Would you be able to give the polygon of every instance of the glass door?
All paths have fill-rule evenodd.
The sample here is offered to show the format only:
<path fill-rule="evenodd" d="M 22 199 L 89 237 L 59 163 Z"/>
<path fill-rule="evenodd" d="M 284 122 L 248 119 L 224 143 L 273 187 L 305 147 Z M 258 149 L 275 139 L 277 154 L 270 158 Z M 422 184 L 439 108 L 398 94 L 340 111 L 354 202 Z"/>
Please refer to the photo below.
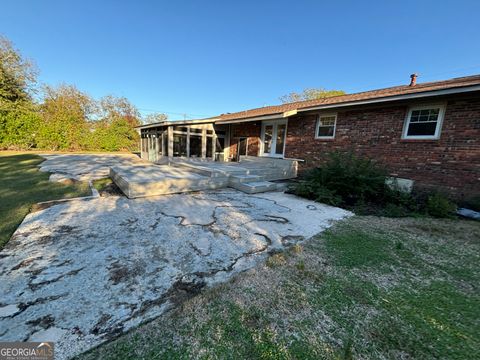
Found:
<path fill-rule="evenodd" d="M 287 124 L 286 120 L 277 121 L 265 122 L 262 123 L 262 155 L 265 156 L 279 157 L 283 157 L 284 151 Z"/>
<path fill-rule="evenodd" d="M 263 127 L 263 140 L 262 138 L 263 146 L 263 155 L 270 155 L 272 148 L 272 144 L 274 139 L 273 135 L 274 127 L 272 124 L 264 124 Z"/>

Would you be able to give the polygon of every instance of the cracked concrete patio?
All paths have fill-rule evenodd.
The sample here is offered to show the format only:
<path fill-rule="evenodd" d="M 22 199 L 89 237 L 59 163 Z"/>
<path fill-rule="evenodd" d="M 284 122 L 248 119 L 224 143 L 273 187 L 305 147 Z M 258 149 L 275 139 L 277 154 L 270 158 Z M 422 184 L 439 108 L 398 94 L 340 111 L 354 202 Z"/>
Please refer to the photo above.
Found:
<path fill-rule="evenodd" d="M 28 215 L 0 254 L 0 341 L 34 340 L 55 342 L 57 359 L 67 358 L 84 351 L 162 313 L 183 299 L 196 293 L 206 286 L 225 281 L 237 273 L 252 267 L 271 253 L 308 238 L 324 230 L 334 221 L 349 216 L 349 212 L 277 192 L 252 196 L 230 189 L 135 199 L 112 197 L 68 201 Z"/>

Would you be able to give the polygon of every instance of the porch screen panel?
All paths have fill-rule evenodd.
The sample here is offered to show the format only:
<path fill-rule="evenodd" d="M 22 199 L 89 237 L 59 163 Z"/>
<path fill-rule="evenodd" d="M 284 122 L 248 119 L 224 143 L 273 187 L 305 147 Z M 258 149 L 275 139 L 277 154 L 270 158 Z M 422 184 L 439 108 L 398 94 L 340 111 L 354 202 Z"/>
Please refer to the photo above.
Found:
<path fill-rule="evenodd" d="M 200 136 L 194 136 L 191 132 L 190 134 L 190 156 L 192 157 L 196 157 L 201 158 L 202 154 L 202 137 Z"/>
<path fill-rule="evenodd" d="M 286 128 L 286 125 L 284 124 L 279 124 L 277 127 L 277 133 L 276 146 L 275 153 L 281 155 L 283 154 L 284 144 Z"/>
<path fill-rule="evenodd" d="M 220 153 L 223 152 L 224 152 L 225 142 L 225 138 L 223 137 L 219 137 L 217 138 L 216 147 L 216 152 Z"/>
<path fill-rule="evenodd" d="M 163 134 L 159 132 L 157 134 L 157 149 L 158 155 L 162 155 L 163 153 Z"/>
<path fill-rule="evenodd" d="M 148 144 L 147 146 L 148 139 L 145 134 L 142 134 L 141 142 L 142 148 L 142 150 L 141 151 L 146 153 L 148 150 L 148 146 L 147 148 Z"/>
<path fill-rule="evenodd" d="M 206 156 L 207 158 L 211 158 L 213 155 L 213 138 L 211 137 L 207 137 L 206 148 Z"/>
<path fill-rule="evenodd" d="M 173 137 L 173 156 L 176 157 L 186 157 L 187 155 L 187 135 L 185 134 L 174 134 Z"/>

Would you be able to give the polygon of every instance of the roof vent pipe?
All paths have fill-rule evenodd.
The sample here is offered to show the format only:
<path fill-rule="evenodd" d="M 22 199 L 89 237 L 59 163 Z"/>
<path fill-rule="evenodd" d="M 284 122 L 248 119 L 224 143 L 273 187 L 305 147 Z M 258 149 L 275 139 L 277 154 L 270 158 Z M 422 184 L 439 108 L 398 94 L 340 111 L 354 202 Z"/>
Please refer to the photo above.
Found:
<path fill-rule="evenodd" d="M 415 73 L 410 75 L 411 80 L 409 86 L 415 86 L 416 84 L 417 76 L 419 76 Z"/>

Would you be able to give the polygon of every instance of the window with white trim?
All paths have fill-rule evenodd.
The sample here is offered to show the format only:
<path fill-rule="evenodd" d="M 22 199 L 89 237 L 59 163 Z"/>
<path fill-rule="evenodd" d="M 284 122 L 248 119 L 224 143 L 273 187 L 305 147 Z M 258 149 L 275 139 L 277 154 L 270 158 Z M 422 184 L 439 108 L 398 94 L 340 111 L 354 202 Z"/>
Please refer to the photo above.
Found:
<path fill-rule="evenodd" d="M 335 134 L 336 123 L 337 115 L 335 114 L 328 114 L 323 115 L 319 115 L 317 122 L 316 131 L 315 137 L 321 139 L 330 138 L 334 138 Z"/>
<path fill-rule="evenodd" d="M 427 105 L 429 106 L 414 107 L 409 109 L 403 132 L 403 139 L 438 139 L 440 135 L 440 132 L 445 110 L 445 105 Z"/>

